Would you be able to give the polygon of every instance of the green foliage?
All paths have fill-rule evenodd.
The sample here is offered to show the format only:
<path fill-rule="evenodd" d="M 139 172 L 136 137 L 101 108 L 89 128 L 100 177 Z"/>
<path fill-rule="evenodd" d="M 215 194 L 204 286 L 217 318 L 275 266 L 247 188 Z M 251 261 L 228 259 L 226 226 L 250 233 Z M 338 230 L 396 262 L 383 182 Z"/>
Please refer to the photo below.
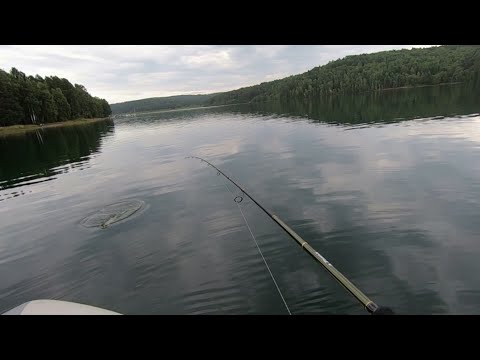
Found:
<path fill-rule="evenodd" d="M 18 88 L 8 73 L 0 70 L 0 126 L 6 126 L 15 124 L 15 120 L 19 119 L 23 117 L 23 110 L 21 105 L 15 96 L 11 96 L 18 92 Z"/>
<path fill-rule="evenodd" d="M 111 106 L 113 113 L 126 113 L 148 111 L 152 111 L 169 109 L 184 108 L 198 106 L 203 106 L 205 102 L 214 96 L 216 94 L 212 94 L 208 95 L 185 95 L 166 97 L 160 97 L 144 99 L 113 104 Z"/>
<path fill-rule="evenodd" d="M 0 69 L 0 126 L 5 126 L 19 124 L 48 123 L 83 118 L 105 117 L 111 114 L 110 106 L 106 100 L 91 96 L 83 86 L 77 84 L 73 85 L 66 79 L 61 79 L 55 76 L 43 79 L 40 75 L 28 76 L 12 67 L 10 74 Z"/>
<path fill-rule="evenodd" d="M 67 120 L 72 117 L 71 116 L 71 108 L 65 96 L 60 88 L 55 88 L 51 90 L 51 91 L 57 112 L 56 121 L 63 121 Z"/>
<path fill-rule="evenodd" d="M 431 48 L 387 51 L 376 53 L 349 56 L 315 68 L 305 73 L 278 80 L 219 94 L 207 100 L 206 105 L 216 105 L 262 101 L 298 99 L 310 99 L 322 96 L 340 94 L 351 94 L 376 90 L 409 86 L 430 85 L 451 82 L 479 81 L 480 77 L 480 46 L 441 46 Z"/>

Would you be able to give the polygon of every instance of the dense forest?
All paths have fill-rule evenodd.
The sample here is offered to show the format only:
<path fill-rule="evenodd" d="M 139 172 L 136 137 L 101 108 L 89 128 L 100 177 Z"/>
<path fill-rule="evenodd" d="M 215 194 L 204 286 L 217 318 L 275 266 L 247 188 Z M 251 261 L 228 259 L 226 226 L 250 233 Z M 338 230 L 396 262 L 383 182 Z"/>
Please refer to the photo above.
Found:
<path fill-rule="evenodd" d="M 10 74 L 0 69 L 0 126 L 5 126 L 19 124 L 33 124 L 48 123 L 83 118 L 95 118 L 106 117 L 111 114 L 110 106 L 106 100 L 91 96 L 83 86 L 78 84 L 73 85 L 66 79 L 54 76 L 42 78 L 41 76 L 28 76 L 12 67 Z"/>
<path fill-rule="evenodd" d="M 114 114 L 121 113 L 142 112 L 160 110 L 192 107 L 199 106 L 204 106 L 206 102 L 217 94 L 212 94 L 208 95 L 184 95 L 165 97 L 157 97 L 119 103 L 110 105 Z"/>
<path fill-rule="evenodd" d="M 429 85 L 451 82 L 479 81 L 480 77 L 480 46 L 456 46 L 451 45 L 428 48 L 405 50 L 396 50 L 367 54 L 349 56 L 312 69 L 305 73 L 232 91 L 221 93 L 206 101 L 205 105 L 217 105 L 260 101 L 298 99 L 307 99 L 327 95 L 355 93 L 408 86 Z"/>

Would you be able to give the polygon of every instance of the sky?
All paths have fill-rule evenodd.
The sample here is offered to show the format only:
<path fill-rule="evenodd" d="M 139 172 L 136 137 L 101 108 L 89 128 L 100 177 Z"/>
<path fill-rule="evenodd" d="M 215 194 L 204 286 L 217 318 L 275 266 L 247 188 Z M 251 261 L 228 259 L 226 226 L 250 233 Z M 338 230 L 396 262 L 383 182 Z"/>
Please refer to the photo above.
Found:
<path fill-rule="evenodd" d="M 111 104 L 120 102 L 145 98 L 186 94 L 204 94 L 232 90 L 305 72 L 312 68 L 346 56 L 387 50 L 418 47 L 427 47 L 431 45 L 231 45 L 148 45 L 51 45 L 0 45 L 0 69 L 7 71 L 14 67 L 28 75 L 54 76 L 67 78 L 70 82 L 84 85 L 91 95 L 106 99 Z"/>

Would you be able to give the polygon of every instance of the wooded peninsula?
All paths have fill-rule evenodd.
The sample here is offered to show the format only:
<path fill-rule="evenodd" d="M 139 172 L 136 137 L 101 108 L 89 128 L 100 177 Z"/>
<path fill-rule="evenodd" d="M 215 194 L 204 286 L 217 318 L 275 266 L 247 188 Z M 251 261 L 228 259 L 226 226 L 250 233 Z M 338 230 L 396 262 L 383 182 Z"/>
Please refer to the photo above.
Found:
<path fill-rule="evenodd" d="M 107 118 L 112 112 L 110 106 L 106 100 L 91 96 L 83 85 L 76 84 L 72 85 L 67 79 L 54 76 L 42 78 L 41 76 L 28 76 L 15 68 L 11 68 L 10 74 L 0 69 L 0 126 L 23 125 L 37 125 L 77 119 Z"/>

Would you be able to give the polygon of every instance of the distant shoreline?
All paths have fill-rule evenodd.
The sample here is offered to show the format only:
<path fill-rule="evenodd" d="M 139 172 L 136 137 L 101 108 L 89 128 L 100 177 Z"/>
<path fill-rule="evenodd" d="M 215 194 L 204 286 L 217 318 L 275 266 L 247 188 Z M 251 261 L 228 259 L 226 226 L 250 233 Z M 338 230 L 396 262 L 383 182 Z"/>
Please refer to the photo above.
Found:
<path fill-rule="evenodd" d="M 222 107 L 230 106 L 234 105 L 251 104 L 256 102 L 249 101 L 251 102 L 236 103 L 217 105 L 206 106 L 190 107 L 179 108 L 169 109 L 163 109 L 147 111 L 139 112 L 135 113 L 138 115 L 141 114 L 160 113 L 191 110 L 206 109 Z M 361 94 L 378 92 L 395 90 L 406 89 L 420 88 L 427 87 L 462 84 L 464 82 L 448 82 L 446 83 L 432 84 L 405 86 L 372 90 L 350 94 L 348 95 L 354 95 Z M 115 114 L 112 114 L 113 117 L 118 116 L 133 116 L 133 113 L 119 113 Z M 343 94 L 335 94 L 333 96 L 345 95 Z"/>
<path fill-rule="evenodd" d="M 168 109 L 164 109 L 154 110 L 148 111 L 136 112 L 137 115 L 141 115 L 153 113 L 160 113 L 169 112 L 182 111 L 191 110 L 206 109 L 222 107 L 233 105 L 245 104 L 247 103 L 234 103 L 236 104 L 232 104 L 214 105 L 210 106 L 188 107 L 180 108 Z M 131 117 L 134 114 L 130 113 L 118 113 L 116 114 L 112 114 L 113 117 L 117 116 L 123 116 L 127 115 Z"/>
<path fill-rule="evenodd" d="M 0 136 L 19 134 L 22 134 L 31 131 L 48 128 L 69 126 L 86 124 L 104 121 L 111 119 L 109 116 L 105 118 L 79 119 L 63 121 L 62 122 L 48 123 L 41 125 L 30 124 L 26 125 L 13 125 L 4 127 L 0 127 Z"/>
<path fill-rule="evenodd" d="M 464 82 L 446 82 L 448 83 L 443 83 L 427 85 L 423 85 L 405 86 L 399 87 L 387 88 L 375 90 L 373 91 L 384 91 L 402 89 L 420 88 L 423 87 L 432 87 L 437 86 L 450 85 L 461 84 Z"/>

